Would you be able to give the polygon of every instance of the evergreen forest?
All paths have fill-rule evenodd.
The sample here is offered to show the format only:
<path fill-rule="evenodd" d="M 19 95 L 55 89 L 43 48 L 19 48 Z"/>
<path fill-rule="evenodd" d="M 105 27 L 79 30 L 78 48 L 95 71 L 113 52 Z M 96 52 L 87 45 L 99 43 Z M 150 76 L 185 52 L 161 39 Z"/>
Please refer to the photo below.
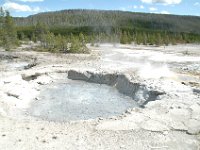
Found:
<path fill-rule="evenodd" d="M 29 41 L 40 42 L 41 48 L 48 51 L 53 52 L 87 53 L 86 43 L 91 43 L 91 45 L 97 45 L 104 42 L 127 44 L 133 43 L 147 45 L 153 45 L 158 46 L 162 45 L 190 43 L 200 43 L 200 17 L 196 16 L 185 16 L 171 15 L 157 14 L 139 13 L 119 11 L 88 10 L 83 10 L 79 9 L 75 10 L 65 10 L 53 12 L 40 13 L 38 14 L 26 17 L 11 17 L 9 12 L 0 8 L 0 46 L 3 46 L 7 50 L 19 45 L 20 41 Z"/>

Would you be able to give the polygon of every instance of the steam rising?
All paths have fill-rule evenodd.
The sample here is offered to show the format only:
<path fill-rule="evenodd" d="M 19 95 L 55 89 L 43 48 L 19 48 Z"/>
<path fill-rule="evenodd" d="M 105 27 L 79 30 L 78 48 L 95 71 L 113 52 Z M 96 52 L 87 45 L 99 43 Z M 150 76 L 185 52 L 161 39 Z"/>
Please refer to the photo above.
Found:
<path fill-rule="evenodd" d="M 143 65 L 145 66 L 141 68 L 138 73 L 140 77 L 145 78 L 151 78 L 158 79 L 163 77 L 166 78 L 170 78 L 175 77 L 175 73 L 174 73 L 171 71 L 170 70 L 167 65 L 163 65 L 158 67 L 156 66 L 154 66 L 149 63 Z"/>

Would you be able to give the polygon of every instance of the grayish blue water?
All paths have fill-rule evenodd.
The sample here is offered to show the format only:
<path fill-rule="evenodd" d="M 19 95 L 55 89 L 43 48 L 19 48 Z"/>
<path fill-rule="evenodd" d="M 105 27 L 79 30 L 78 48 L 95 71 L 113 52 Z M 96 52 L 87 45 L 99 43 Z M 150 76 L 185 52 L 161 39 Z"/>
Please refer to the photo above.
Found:
<path fill-rule="evenodd" d="M 45 85 L 42 89 L 41 93 L 38 100 L 33 102 L 32 105 L 28 111 L 30 115 L 41 118 L 42 119 L 54 121 L 59 121 L 80 120 L 93 119 L 99 117 L 109 117 L 121 114 L 122 113 L 129 108 L 137 106 L 133 99 L 122 94 L 118 92 L 115 88 L 110 86 L 91 83 L 81 81 L 77 81 L 66 79 L 68 80 L 60 80 L 56 83 L 52 83 L 49 85 Z"/>

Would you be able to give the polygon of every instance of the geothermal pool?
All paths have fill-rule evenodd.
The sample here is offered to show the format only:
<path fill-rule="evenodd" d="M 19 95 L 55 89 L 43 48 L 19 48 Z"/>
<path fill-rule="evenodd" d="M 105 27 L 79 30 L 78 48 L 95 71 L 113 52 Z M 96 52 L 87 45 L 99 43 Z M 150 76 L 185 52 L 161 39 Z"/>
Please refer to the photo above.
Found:
<path fill-rule="evenodd" d="M 29 115 L 46 120 L 53 121 L 59 121 L 82 120 L 92 119 L 96 118 L 101 117 L 105 118 L 114 116 L 119 115 L 126 111 L 128 108 L 132 108 L 136 106 L 136 102 L 132 98 L 119 93 L 117 89 L 113 87 L 106 85 L 102 84 L 90 83 L 83 81 L 72 80 L 68 79 L 58 80 L 57 82 L 51 83 L 47 85 L 43 85 L 42 89 L 39 96 L 38 95 L 38 100 L 34 101 L 28 111 Z"/>

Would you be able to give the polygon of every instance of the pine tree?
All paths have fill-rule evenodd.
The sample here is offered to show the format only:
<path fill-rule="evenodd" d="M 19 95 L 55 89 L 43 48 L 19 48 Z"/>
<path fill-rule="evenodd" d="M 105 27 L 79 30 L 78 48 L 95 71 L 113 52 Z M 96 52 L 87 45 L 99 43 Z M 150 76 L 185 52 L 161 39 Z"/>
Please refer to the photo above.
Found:
<path fill-rule="evenodd" d="M 120 42 L 121 44 L 125 44 L 129 43 L 128 40 L 129 42 L 127 32 L 125 31 L 123 32 L 122 33 L 120 38 Z"/>
<path fill-rule="evenodd" d="M 168 35 L 165 31 L 164 43 L 167 47 L 168 46 L 170 42 L 170 40 Z"/>
<path fill-rule="evenodd" d="M 95 46 L 95 35 L 93 33 L 90 37 L 90 39 L 89 39 L 91 43 L 91 46 Z"/>
<path fill-rule="evenodd" d="M 137 32 L 136 41 L 137 44 L 139 44 L 143 43 L 143 37 L 141 32 Z"/>
<path fill-rule="evenodd" d="M 35 31 L 34 32 L 36 39 L 36 41 L 39 41 L 41 42 L 45 39 L 43 39 L 45 34 L 47 34 L 48 30 L 48 28 L 45 24 L 38 22 L 35 27 Z"/>
<path fill-rule="evenodd" d="M 71 46 L 69 52 L 72 53 L 80 53 L 81 49 L 81 46 L 78 38 L 72 34 L 71 37 Z"/>
<path fill-rule="evenodd" d="M 134 31 L 132 34 L 132 42 L 135 42 L 136 40 L 136 35 Z"/>
<path fill-rule="evenodd" d="M 5 32 L 4 28 L 5 18 L 5 13 L 2 7 L 0 7 L 0 46 L 3 46 L 3 40 Z"/>
<path fill-rule="evenodd" d="M 82 52 L 86 52 L 87 51 L 86 40 L 85 42 L 85 37 L 82 32 L 81 34 L 80 32 L 79 36 L 80 46 L 80 48 Z"/>
<path fill-rule="evenodd" d="M 127 43 L 130 44 L 132 44 L 130 43 L 134 40 L 133 39 L 131 35 L 130 32 L 127 32 Z"/>
<path fill-rule="evenodd" d="M 56 48 L 61 52 L 62 52 L 66 53 L 68 50 L 68 44 L 67 39 L 63 36 L 60 35 L 60 33 L 57 37 L 56 35 Z"/>
<path fill-rule="evenodd" d="M 35 44 L 37 41 L 37 39 L 35 33 L 33 32 L 31 36 L 31 42 L 32 40 Z"/>
<path fill-rule="evenodd" d="M 55 46 L 55 38 L 54 34 L 48 31 L 45 35 L 46 35 L 45 41 L 46 39 L 45 43 L 46 41 L 46 48 L 50 50 L 52 52 L 56 51 L 54 50 Z"/>
<path fill-rule="evenodd" d="M 146 45 L 147 45 L 147 39 L 148 41 L 146 33 L 144 31 L 143 36 L 143 44 Z"/>
<path fill-rule="evenodd" d="M 10 50 L 10 48 L 17 44 L 17 35 L 14 24 L 12 17 L 11 17 L 9 12 L 7 11 L 4 13 L 6 14 L 5 17 L 5 24 L 4 22 L 3 27 L 5 31 L 4 38 L 3 37 L 4 46 L 6 50 Z"/>
<path fill-rule="evenodd" d="M 156 44 L 158 46 L 162 45 L 163 43 L 161 36 L 161 34 L 159 33 L 157 33 L 157 37 L 155 45 Z"/>
<path fill-rule="evenodd" d="M 20 32 L 18 35 L 18 39 L 20 40 L 24 40 L 25 38 L 25 36 L 23 32 Z"/>

